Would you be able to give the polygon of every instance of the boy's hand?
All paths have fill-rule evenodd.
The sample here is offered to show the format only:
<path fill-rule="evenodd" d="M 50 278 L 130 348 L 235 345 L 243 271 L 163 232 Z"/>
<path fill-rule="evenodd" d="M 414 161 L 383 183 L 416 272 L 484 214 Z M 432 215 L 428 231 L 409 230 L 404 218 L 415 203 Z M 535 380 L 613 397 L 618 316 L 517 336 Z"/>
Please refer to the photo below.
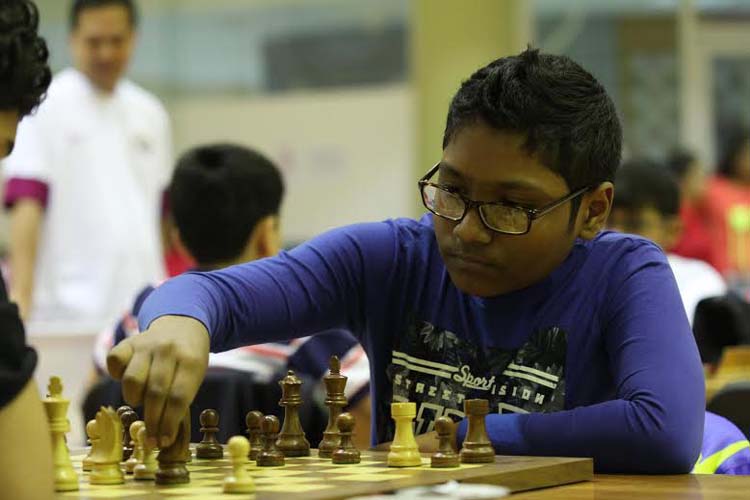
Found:
<path fill-rule="evenodd" d="M 146 331 L 123 341 L 112 349 L 107 358 L 108 371 L 114 378 L 122 380 L 123 395 L 126 402 L 133 406 L 144 405 L 144 419 L 149 437 L 162 449 L 174 441 L 179 423 L 185 414 L 203 380 L 208 363 L 209 335 L 204 325 L 195 319 L 179 316 L 163 316 L 154 321 Z"/>

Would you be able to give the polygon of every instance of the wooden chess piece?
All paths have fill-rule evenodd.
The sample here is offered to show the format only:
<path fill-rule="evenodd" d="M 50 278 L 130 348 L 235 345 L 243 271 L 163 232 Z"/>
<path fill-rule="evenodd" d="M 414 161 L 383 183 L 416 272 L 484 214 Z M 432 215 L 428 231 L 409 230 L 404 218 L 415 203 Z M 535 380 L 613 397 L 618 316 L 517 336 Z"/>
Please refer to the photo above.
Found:
<path fill-rule="evenodd" d="M 116 410 L 117 418 L 121 418 L 123 413 L 127 411 L 134 411 L 133 408 L 127 405 L 122 405 Z"/>
<path fill-rule="evenodd" d="M 323 437 L 318 446 L 318 456 L 321 458 L 331 458 L 332 454 L 338 447 L 340 440 L 340 435 L 336 424 L 338 416 L 342 413 L 343 409 L 347 404 L 347 400 L 345 394 L 345 389 L 347 377 L 340 374 L 340 361 L 336 355 L 330 357 L 329 366 L 329 374 L 324 376 L 324 382 L 326 389 L 326 394 L 325 404 L 329 410 L 329 416 L 327 426 L 323 434 Z"/>
<path fill-rule="evenodd" d="M 390 467 L 400 467 L 421 466 L 421 457 L 413 431 L 412 422 L 416 415 L 416 404 L 412 402 L 399 402 L 391 404 L 391 413 L 395 423 L 395 433 L 394 438 L 387 456 L 387 465 Z"/>
<path fill-rule="evenodd" d="M 338 447 L 332 454 L 332 463 L 337 464 L 355 464 L 360 463 L 360 453 L 353 444 L 352 437 L 355 421 L 354 417 L 349 413 L 342 413 L 337 418 L 336 423 L 340 436 L 340 443 Z"/>
<path fill-rule="evenodd" d="M 143 445 L 137 442 L 137 437 L 140 430 L 145 427 L 145 423 L 141 420 L 137 420 L 131 424 L 129 429 L 130 439 L 133 444 L 133 451 L 130 457 L 125 462 L 125 470 L 126 474 L 133 474 L 135 466 L 142 461 Z"/>
<path fill-rule="evenodd" d="M 134 480 L 154 480 L 157 467 L 156 457 L 153 449 L 149 444 L 147 437 L 147 431 L 144 425 L 143 427 L 139 428 L 136 438 L 136 442 L 141 448 L 141 460 L 136 465 L 133 470 Z"/>
<path fill-rule="evenodd" d="M 93 465 L 93 461 L 91 458 L 99 440 L 99 434 L 96 423 L 95 419 L 87 421 L 86 428 L 86 433 L 90 444 L 90 448 L 89 452 L 83 460 L 82 463 L 82 470 L 88 472 L 92 471 Z"/>
<path fill-rule="evenodd" d="M 253 493 L 256 489 L 252 478 L 246 469 L 245 466 L 250 449 L 250 444 L 247 438 L 243 436 L 233 436 L 228 441 L 227 446 L 231 459 L 233 472 L 225 477 L 223 484 L 223 493 Z"/>
<path fill-rule="evenodd" d="M 123 435 L 122 441 L 123 443 L 123 461 L 127 461 L 131 456 L 133 452 L 133 445 L 131 441 L 130 427 L 134 422 L 138 420 L 138 416 L 134 410 L 126 410 L 121 413 L 120 419 L 122 423 Z"/>
<path fill-rule="evenodd" d="M 99 434 L 99 440 L 92 452 L 91 458 L 93 462 L 92 471 L 90 475 L 90 483 L 96 485 L 103 485 L 124 484 L 124 477 L 120 465 L 122 458 L 122 439 L 123 435 L 122 428 L 122 422 L 115 412 L 111 407 L 103 407 L 96 413 L 96 427 Z"/>
<path fill-rule="evenodd" d="M 75 491 L 79 489 L 78 476 L 73 467 L 66 441 L 65 434 L 70 431 L 70 423 L 67 417 L 67 412 L 70 401 L 62 397 L 63 386 L 59 377 L 55 376 L 50 378 L 48 389 L 48 395 L 43 402 L 48 421 L 52 444 L 55 491 Z"/>
<path fill-rule="evenodd" d="M 258 455 L 263 447 L 261 424 L 264 415 L 258 411 L 251 411 L 246 414 L 246 424 L 250 447 L 248 459 L 252 460 L 256 460 Z"/>
<path fill-rule="evenodd" d="M 203 434 L 203 439 L 196 447 L 196 457 L 202 459 L 219 459 L 223 458 L 223 447 L 217 442 L 215 434 L 218 432 L 219 416 L 215 409 L 205 409 L 200 414 L 199 419 L 201 426 L 200 430 Z"/>
<path fill-rule="evenodd" d="M 158 467 L 155 476 L 156 484 L 165 485 L 183 484 L 190 482 L 189 473 L 186 465 L 191 453 L 189 446 L 190 436 L 190 411 L 188 407 L 186 414 L 180 422 L 175 440 L 172 444 L 165 448 L 161 448 L 157 457 Z"/>
<path fill-rule="evenodd" d="M 455 432 L 455 425 L 450 417 L 442 416 L 435 420 L 435 428 L 439 441 L 438 450 L 431 457 L 431 468 L 448 468 L 457 467 L 460 465 L 458 453 L 454 450 L 453 443 Z"/>
<path fill-rule="evenodd" d="M 460 454 L 460 459 L 461 463 L 492 463 L 495 459 L 495 453 L 488 436 L 485 423 L 485 418 L 489 411 L 489 402 L 485 399 L 469 399 L 464 401 L 464 411 L 468 419 L 468 426 L 467 431 Z"/>
<path fill-rule="evenodd" d="M 299 407 L 302 403 L 301 394 L 301 389 L 302 381 L 295 375 L 293 371 L 289 370 L 286 376 L 279 383 L 282 389 L 282 397 L 278 404 L 285 408 L 284 419 L 282 428 L 276 443 L 277 448 L 287 457 L 310 456 L 310 445 L 306 438 L 299 419 Z"/>
<path fill-rule="evenodd" d="M 283 466 L 285 456 L 283 452 L 277 448 L 276 443 L 279 430 L 279 421 L 277 417 L 272 415 L 268 415 L 263 418 L 262 423 L 262 428 L 264 443 L 263 448 L 257 457 L 256 462 L 257 466 Z"/>

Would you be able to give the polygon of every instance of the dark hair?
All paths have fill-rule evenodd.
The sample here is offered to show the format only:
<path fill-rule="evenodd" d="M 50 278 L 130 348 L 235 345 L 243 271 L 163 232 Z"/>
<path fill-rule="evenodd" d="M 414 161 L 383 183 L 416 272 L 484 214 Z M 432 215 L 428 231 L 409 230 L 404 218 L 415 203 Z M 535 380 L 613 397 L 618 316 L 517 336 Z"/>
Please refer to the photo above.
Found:
<path fill-rule="evenodd" d="M 32 112 L 42 100 L 51 80 L 51 72 L 47 62 L 48 52 L 45 40 L 37 35 L 39 20 L 38 11 L 34 3 L 28 0 L 0 0 L 0 110 L 17 110 L 21 117 Z"/>
<path fill-rule="evenodd" d="M 612 209 L 637 210 L 651 206 L 664 216 L 674 216 L 679 213 L 680 203 L 680 195 L 679 186 L 675 177 L 665 166 L 647 159 L 634 159 L 624 163 L 617 175 L 615 183 L 616 187 Z"/>
<path fill-rule="evenodd" d="M 717 171 L 718 175 L 728 178 L 733 178 L 736 176 L 735 171 L 735 164 L 738 155 L 750 140 L 750 131 L 746 125 L 740 122 L 734 121 L 721 124 L 718 140 L 719 159 L 717 167 Z"/>
<path fill-rule="evenodd" d="M 696 160 L 695 154 L 685 149 L 676 149 L 669 154 L 666 163 L 668 169 L 678 180 L 682 180 L 684 176 L 688 173 L 689 168 Z"/>
<path fill-rule="evenodd" d="M 453 98 L 449 108 L 443 142 L 444 149 L 463 128 L 480 122 L 495 129 L 526 135 L 524 149 L 530 154 L 538 154 L 542 163 L 561 176 L 572 190 L 612 180 L 620 162 L 622 143 L 622 130 L 614 105 L 604 88 L 591 74 L 567 57 L 539 53 L 538 49 L 529 48 L 518 55 L 497 59 L 474 73 L 463 83 Z M 577 213 L 579 198 L 573 206 L 572 216 Z"/>
<path fill-rule="evenodd" d="M 133 28 L 137 27 L 139 19 L 138 10 L 133 0 L 74 0 L 71 7 L 69 19 L 71 30 L 77 27 L 81 12 L 87 9 L 99 8 L 112 5 L 121 6 L 127 10 L 129 16 L 130 24 Z"/>
<path fill-rule="evenodd" d="M 229 144 L 214 144 L 197 147 L 187 152 L 178 160 L 169 191 L 169 198 L 175 222 L 184 244 L 199 264 L 204 266 L 228 261 L 237 258 L 242 252 L 252 232 L 259 221 L 266 216 L 278 214 L 284 190 L 283 181 L 277 167 L 260 153 L 241 146 Z"/>

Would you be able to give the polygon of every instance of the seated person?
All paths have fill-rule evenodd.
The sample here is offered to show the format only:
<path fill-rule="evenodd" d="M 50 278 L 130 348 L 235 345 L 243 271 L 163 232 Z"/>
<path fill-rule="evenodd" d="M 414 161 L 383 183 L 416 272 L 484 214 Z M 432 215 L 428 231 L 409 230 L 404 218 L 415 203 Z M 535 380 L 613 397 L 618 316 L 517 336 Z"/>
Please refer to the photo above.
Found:
<path fill-rule="evenodd" d="M 9 301 L 4 281 L 0 278 L 0 429 L 3 451 L 0 455 L 0 481 L 3 498 L 19 498 L 50 499 L 54 497 L 52 450 L 47 422 L 36 385 L 32 378 L 37 362 L 36 350 L 26 345 L 24 328 L 16 304 Z M 12 151 L 19 120 L 38 106 L 51 80 L 46 42 L 37 35 L 39 19 L 36 5 L 27 0 L 0 0 L 0 158 L 6 157 Z"/>
<path fill-rule="evenodd" d="M 389 411 L 392 401 L 415 401 L 417 441 L 425 452 L 436 449 L 435 419 L 445 415 L 458 420 L 457 443 L 461 446 L 468 426 L 462 409 L 465 398 L 488 399 L 492 413 L 485 418 L 489 437 L 497 454 L 593 457 L 595 470 L 625 473 L 688 473 L 696 462 L 702 442 L 705 399 L 701 363 L 674 277 L 662 249 L 644 238 L 602 231 L 609 215 L 621 153 L 622 131 L 613 102 L 593 76 L 568 58 L 528 49 L 518 55 L 500 58 L 477 70 L 461 84 L 448 109 L 442 152 L 418 184 L 427 214 L 420 218 L 357 224 L 335 229 L 274 257 L 214 271 L 185 273 L 162 284 L 144 301 L 137 319 L 142 332 L 115 345 L 107 359 L 109 373 L 123 380 L 124 398 L 132 404 L 144 403 L 149 439 L 164 446 L 174 441 L 178 425 L 204 377 L 209 351 L 301 337 L 332 328 L 345 328 L 361 341 L 370 360 L 374 418 L 372 444 L 392 441 L 395 427 Z M 352 186 L 366 196 L 384 198 L 364 185 Z"/>
<path fill-rule="evenodd" d="M 706 411 L 703 444 L 699 458 L 692 472 L 698 474 L 750 475 L 750 443 L 738 427 L 727 419 Z"/>
<path fill-rule="evenodd" d="M 675 178 L 665 167 L 657 163 L 642 159 L 636 159 L 624 163 L 616 177 L 616 193 L 609 221 L 609 227 L 616 230 L 639 235 L 649 239 L 666 251 L 680 238 L 682 226 L 679 216 L 680 200 L 679 187 Z M 675 277 L 688 317 L 692 324 L 698 303 L 703 299 L 725 295 L 727 288 L 720 274 L 706 262 L 699 260 L 680 256 L 669 253 L 667 257 Z"/>
<path fill-rule="evenodd" d="M 711 257 L 711 243 L 709 234 L 700 205 L 703 199 L 707 178 L 702 165 L 694 154 L 686 150 L 676 150 L 671 153 L 666 163 L 667 168 L 675 177 L 679 185 L 680 197 L 680 206 L 679 215 L 682 227 L 681 233 L 672 246 L 664 249 L 670 253 L 690 258 L 702 260 L 708 262 Z"/>
<path fill-rule="evenodd" d="M 168 190 L 175 226 L 172 243 L 197 262 L 197 269 L 205 271 L 273 256 L 279 252 L 280 233 L 279 212 L 283 195 L 283 181 L 280 173 L 274 164 L 259 153 L 237 145 L 218 144 L 198 147 L 189 151 L 179 159 Z M 307 380 L 320 380 L 327 373 L 330 355 L 338 355 L 342 363 L 342 373 L 348 376 L 346 391 L 351 411 L 359 417 L 359 442 L 366 445 L 369 432 L 370 408 L 368 359 L 358 341 L 344 329 L 334 329 L 317 335 L 286 341 L 243 347 L 210 356 L 209 366 L 247 372 L 255 382 L 275 384 L 289 368 Z M 106 356 L 112 346 L 138 333 L 136 318 L 144 302 L 153 291 L 154 286 L 148 286 L 137 296 L 132 308 L 113 329 L 102 332 L 97 338 L 94 357 L 96 367 L 101 374 L 106 373 Z M 315 400 L 322 402 L 325 397 L 325 389 L 321 381 Z"/>

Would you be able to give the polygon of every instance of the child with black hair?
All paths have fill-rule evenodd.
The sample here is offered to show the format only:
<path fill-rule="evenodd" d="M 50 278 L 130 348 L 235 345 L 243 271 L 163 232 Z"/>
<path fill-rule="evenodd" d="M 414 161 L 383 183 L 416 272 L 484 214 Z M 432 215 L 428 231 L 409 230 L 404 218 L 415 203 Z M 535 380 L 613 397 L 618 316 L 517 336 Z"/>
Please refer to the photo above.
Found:
<path fill-rule="evenodd" d="M 688 150 L 679 149 L 674 151 L 669 155 L 666 165 L 669 171 L 676 177 L 679 187 L 681 201 L 680 206 L 680 218 L 682 225 L 682 231 L 680 236 L 671 248 L 666 249 L 677 255 L 702 260 L 708 262 L 711 258 L 711 244 L 709 232 L 701 210 L 701 204 L 704 197 L 706 184 L 706 173 L 697 156 Z"/>
<path fill-rule="evenodd" d="M 701 364 L 675 281 L 662 250 L 645 239 L 602 231 L 615 193 L 613 183 L 621 152 L 621 128 L 613 103 L 602 86 L 586 71 L 566 57 L 543 54 L 531 48 L 516 56 L 501 58 L 478 70 L 462 84 L 450 105 L 441 156 L 418 184 L 428 213 L 419 220 L 401 219 L 338 228 L 276 257 L 206 273 L 188 273 L 164 283 L 145 301 L 138 318 L 143 333 L 120 343 L 108 355 L 109 372 L 123 380 L 124 399 L 144 406 L 149 437 L 163 446 L 173 441 L 178 424 L 201 382 L 209 352 L 239 345 L 283 340 L 330 328 L 346 328 L 361 340 L 370 359 L 374 417 L 373 444 L 393 440 L 394 428 L 389 409 L 392 401 L 414 401 L 418 409 L 416 428 L 422 448 L 435 447 L 434 419 L 446 415 L 461 421 L 464 398 L 488 398 L 493 412 L 487 418 L 487 429 L 497 454 L 593 456 L 596 470 L 638 473 L 677 473 L 690 471 L 700 452 L 705 401 Z M 463 419 L 458 430 L 459 445 L 467 429 Z"/>
<path fill-rule="evenodd" d="M 0 482 L 4 498 L 28 498 L 41 499 L 52 498 L 54 493 L 51 443 L 46 420 L 37 388 L 31 379 L 38 360 L 34 349 L 26 345 L 24 329 L 16 304 L 9 302 L 4 281 L 0 278 L 0 430 L 3 451 L 0 455 Z M 51 79 L 46 43 L 37 33 L 39 21 L 38 11 L 34 3 L 27 0 L 0 0 L 0 158 L 7 156 L 13 149 L 18 121 L 36 108 L 43 98 Z"/>

